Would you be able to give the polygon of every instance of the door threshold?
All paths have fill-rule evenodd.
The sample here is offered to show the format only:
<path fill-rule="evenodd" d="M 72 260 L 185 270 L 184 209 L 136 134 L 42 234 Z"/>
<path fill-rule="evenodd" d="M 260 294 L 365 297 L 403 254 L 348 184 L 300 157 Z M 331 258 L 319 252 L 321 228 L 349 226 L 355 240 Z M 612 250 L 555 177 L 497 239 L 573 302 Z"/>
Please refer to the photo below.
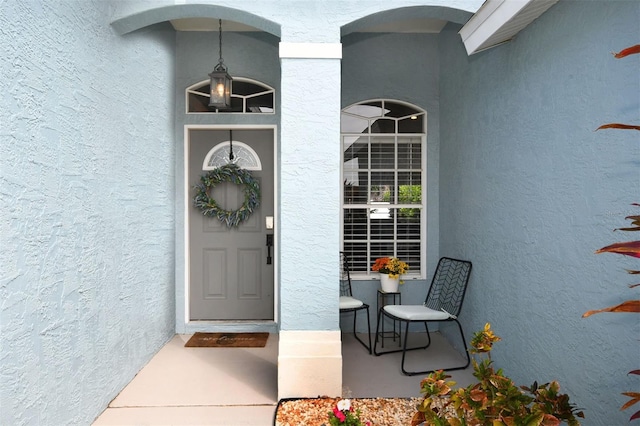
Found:
<path fill-rule="evenodd" d="M 274 334 L 278 334 L 278 325 L 275 321 L 269 320 L 262 321 L 258 320 L 190 320 L 185 326 L 185 334 L 191 334 L 197 332 L 224 332 L 228 333 L 251 332 L 268 332 Z"/>

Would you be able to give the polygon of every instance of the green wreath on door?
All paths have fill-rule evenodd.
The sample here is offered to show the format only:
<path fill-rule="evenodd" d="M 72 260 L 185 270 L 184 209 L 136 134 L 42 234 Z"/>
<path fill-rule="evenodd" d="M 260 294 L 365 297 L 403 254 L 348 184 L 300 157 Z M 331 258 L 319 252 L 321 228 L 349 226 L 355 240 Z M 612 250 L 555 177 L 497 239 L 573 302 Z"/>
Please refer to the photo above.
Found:
<path fill-rule="evenodd" d="M 260 201 L 260 190 L 258 182 L 249 171 L 240 168 L 235 164 L 228 164 L 217 168 L 201 176 L 200 183 L 195 186 L 196 193 L 194 199 L 194 205 L 201 210 L 204 216 L 216 218 L 225 224 L 230 228 L 235 227 L 249 218 L 253 211 L 259 207 Z M 236 210 L 225 210 L 209 195 L 211 190 L 217 185 L 223 182 L 229 182 L 234 184 L 241 185 L 244 195 L 244 203 Z"/>

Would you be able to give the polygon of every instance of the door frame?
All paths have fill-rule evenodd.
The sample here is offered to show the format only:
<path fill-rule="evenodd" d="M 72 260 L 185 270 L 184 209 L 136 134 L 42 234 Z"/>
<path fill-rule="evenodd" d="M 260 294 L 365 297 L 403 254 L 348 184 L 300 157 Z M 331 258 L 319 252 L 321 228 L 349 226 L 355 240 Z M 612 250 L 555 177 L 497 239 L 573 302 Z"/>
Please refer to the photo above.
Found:
<path fill-rule="evenodd" d="M 189 333 L 197 331 L 219 332 L 268 331 L 275 332 L 279 319 L 278 315 L 279 297 L 279 225 L 278 221 L 279 215 L 279 209 L 278 196 L 279 190 L 277 177 L 279 176 L 277 142 L 277 125 L 258 125 L 186 124 L 184 130 L 182 183 L 184 227 L 183 231 L 184 251 L 182 256 L 184 273 L 182 291 L 178 291 L 179 282 L 176 283 L 176 317 L 179 322 L 179 312 L 183 310 L 184 314 L 182 318 L 184 325 L 176 324 L 176 332 Z M 190 145 L 190 130 L 219 130 L 221 129 L 242 130 L 246 129 L 269 130 L 273 131 L 273 177 L 274 227 L 273 231 L 274 237 L 273 253 L 274 289 L 273 321 L 243 320 L 195 321 L 190 319 L 189 303 L 190 299 L 190 278 L 189 267 L 190 263 L 189 210 L 192 206 L 190 194 L 191 190 L 188 178 L 189 165 L 188 156 Z"/>

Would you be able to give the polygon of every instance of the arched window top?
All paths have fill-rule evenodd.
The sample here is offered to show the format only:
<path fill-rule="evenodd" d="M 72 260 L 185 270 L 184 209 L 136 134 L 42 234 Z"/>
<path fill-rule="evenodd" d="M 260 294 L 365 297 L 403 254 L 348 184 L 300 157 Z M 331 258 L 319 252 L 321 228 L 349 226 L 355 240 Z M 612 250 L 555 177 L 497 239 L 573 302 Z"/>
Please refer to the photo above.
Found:
<path fill-rule="evenodd" d="M 354 133 L 358 134 L 367 133 L 424 133 L 426 112 L 419 108 L 410 104 L 399 101 L 391 100 L 373 100 L 357 103 L 343 109 L 341 116 L 341 133 Z"/>
<path fill-rule="evenodd" d="M 234 140 L 232 144 L 234 157 L 233 162 L 243 169 L 257 171 L 262 170 L 261 162 L 259 157 L 255 151 L 248 145 L 242 142 Z M 229 141 L 224 141 L 213 147 L 207 154 L 203 162 L 203 171 L 213 170 L 224 165 L 229 164 L 230 160 L 229 157 L 231 145 Z"/>
<path fill-rule="evenodd" d="M 194 84 L 186 88 L 185 93 L 187 114 L 196 113 L 216 113 L 273 114 L 275 111 L 274 98 L 275 90 L 271 87 L 263 83 L 246 78 L 238 77 L 234 77 L 232 83 L 231 107 L 228 109 L 220 110 L 209 106 L 209 93 L 210 81 L 207 79 Z"/>
<path fill-rule="evenodd" d="M 371 266 L 377 258 L 389 256 L 399 257 L 410 265 L 408 277 L 425 279 L 426 254 L 423 244 L 427 224 L 426 185 L 427 146 L 426 139 L 426 112 L 416 106 L 397 100 L 369 100 L 350 105 L 341 111 L 342 166 L 341 171 L 342 224 L 341 228 L 342 248 L 350 257 L 352 264 L 352 279 L 370 279 L 375 276 L 371 270 Z"/>

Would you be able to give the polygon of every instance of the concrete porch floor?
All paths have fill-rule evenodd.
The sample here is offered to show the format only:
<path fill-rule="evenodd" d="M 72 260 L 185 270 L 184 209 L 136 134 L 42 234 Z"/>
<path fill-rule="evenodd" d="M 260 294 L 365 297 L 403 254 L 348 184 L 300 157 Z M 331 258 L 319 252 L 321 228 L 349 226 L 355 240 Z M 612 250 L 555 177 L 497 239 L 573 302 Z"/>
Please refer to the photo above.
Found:
<path fill-rule="evenodd" d="M 273 424 L 277 402 L 277 367 L 278 335 L 271 334 L 265 348 L 185 348 L 184 345 L 191 335 L 177 335 L 163 347 L 110 404 L 108 408 L 95 420 L 93 426 L 170 425 L 268 426 Z M 377 357 L 369 354 L 354 338 L 352 334 L 343 333 L 343 398 L 370 397 L 420 397 L 419 384 L 424 375 L 408 377 L 400 372 L 400 354 L 391 354 Z M 465 361 L 438 333 L 432 333 L 432 344 L 428 349 L 408 352 L 407 368 L 445 368 Z M 474 381 L 471 366 L 466 369 L 450 373 L 459 386 L 465 386 Z M 386 338 L 385 349 L 393 347 L 399 343 Z"/>

